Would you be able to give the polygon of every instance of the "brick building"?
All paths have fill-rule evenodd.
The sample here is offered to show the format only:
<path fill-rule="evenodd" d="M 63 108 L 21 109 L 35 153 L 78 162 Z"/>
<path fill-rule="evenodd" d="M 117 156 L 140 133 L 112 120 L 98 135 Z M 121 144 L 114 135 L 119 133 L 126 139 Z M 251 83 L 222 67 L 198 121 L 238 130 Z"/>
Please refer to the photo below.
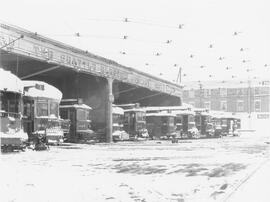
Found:
<path fill-rule="evenodd" d="M 259 119 L 270 120 L 270 80 L 263 80 L 259 81 L 257 80 L 255 81 L 224 81 L 194 82 L 184 83 L 183 102 L 193 105 L 195 107 L 204 108 L 208 108 L 212 110 L 225 111 L 240 115 L 244 117 L 248 115 L 248 117 L 253 117 L 254 120 Z"/>
<path fill-rule="evenodd" d="M 193 105 L 195 107 L 201 107 L 208 108 L 212 110 L 219 110 L 231 112 L 269 112 L 269 103 L 270 81 L 266 80 L 265 81 L 247 82 L 218 82 L 206 82 L 202 83 L 196 82 L 184 83 L 183 102 Z"/>

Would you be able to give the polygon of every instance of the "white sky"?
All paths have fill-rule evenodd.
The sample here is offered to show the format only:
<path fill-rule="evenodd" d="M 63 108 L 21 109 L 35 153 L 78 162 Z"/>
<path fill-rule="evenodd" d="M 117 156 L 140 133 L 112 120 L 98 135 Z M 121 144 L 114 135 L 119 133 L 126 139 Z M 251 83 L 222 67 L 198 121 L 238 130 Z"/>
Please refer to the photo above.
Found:
<path fill-rule="evenodd" d="M 225 80 L 232 79 L 232 75 L 236 76 L 235 79 L 245 79 L 249 77 L 270 78 L 270 1 L 266 0 L 157 0 L 138 0 L 134 1 L 124 0 L 67 0 L 63 1 L 49 0 L 44 1 L 32 0 L 1 0 L 0 20 L 29 30 L 76 47 L 113 60 L 121 64 L 138 69 L 170 81 L 176 80 L 178 69 L 174 64 L 182 67 L 183 71 L 187 76 L 182 77 L 182 81 Z M 234 31 L 241 32 L 238 36 L 233 36 Z M 179 24 L 184 24 L 183 29 L 177 29 Z M 132 22 L 124 22 L 124 18 L 128 18 Z M 76 37 L 74 33 L 80 33 L 80 37 Z M 155 56 L 156 52 L 160 52 L 161 56 Z M 173 40 L 168 44 L 164 43 L 168 40 Z M 123 39 L 124 35 L 128 36 L 127 40 Z M 209 44 L 213 44 L 213 48 L 209 48 Z M 226 57 L 220 61 L 218 57 Z M 253 69 L 248 73 L 245 69 Z M 125 56 L 119 52 L 126 52 Z M 243 59 L 249 62 L 242 63 Z M 244 47 L 244 52 L 239 50 Z M 199 68 L 202 64 L 205 68 Z M 191 53 L 194 57 L 190 58 Z"/>

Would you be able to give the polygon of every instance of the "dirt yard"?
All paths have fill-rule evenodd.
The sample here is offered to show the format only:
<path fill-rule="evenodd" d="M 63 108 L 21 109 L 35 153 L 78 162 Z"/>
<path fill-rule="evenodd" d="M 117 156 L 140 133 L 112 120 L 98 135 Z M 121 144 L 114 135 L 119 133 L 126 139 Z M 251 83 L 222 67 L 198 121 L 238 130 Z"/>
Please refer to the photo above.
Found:
<path fill-rule="evenodd" d="M 175 201 L 179 202 L 194 201 L 223 201 L 248 177 L 265 161 L 269 158 L 269 137 L 256 134 L 243 134 L 239 137 L 226 137 L 219 139 L 184 140 L 176 144 L 166 141 L 126 142 L 107 144 L 85 145 L 70 145 L 50 147 L 48 151 L 39 152 L 28 150 L 24 152 L 5 154 L 1 155 L 1 174 L 0 201 L 25 202 L 43 202 L 47 201 L 64 202 L 79 202 L 104 201 L 113 202 L 118 201 L 127 202 L 131 201 L 150 202 Z"/>

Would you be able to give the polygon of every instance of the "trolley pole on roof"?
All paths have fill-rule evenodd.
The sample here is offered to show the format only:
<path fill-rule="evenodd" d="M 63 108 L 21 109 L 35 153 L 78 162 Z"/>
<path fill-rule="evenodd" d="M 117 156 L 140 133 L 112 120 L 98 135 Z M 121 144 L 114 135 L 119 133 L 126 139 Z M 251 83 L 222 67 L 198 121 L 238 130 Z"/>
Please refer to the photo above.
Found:
<path fill-rule="evenodd" d="M 178 83 L 181 84 L 182 80 L 181 76 L 182 78 L 182 67 L 179 67 L 178 75 L 177 76 L 176 83 L 180 82 Z"/>
<path fill-rule="evenodd" d="M 202 93 L 203 88 L 202 90 L 202 85 L 203 84 L 199 83 L 199 96 L 200 108 L 203 108 L 202 99 L 202 95 L 203 91 Z"/>

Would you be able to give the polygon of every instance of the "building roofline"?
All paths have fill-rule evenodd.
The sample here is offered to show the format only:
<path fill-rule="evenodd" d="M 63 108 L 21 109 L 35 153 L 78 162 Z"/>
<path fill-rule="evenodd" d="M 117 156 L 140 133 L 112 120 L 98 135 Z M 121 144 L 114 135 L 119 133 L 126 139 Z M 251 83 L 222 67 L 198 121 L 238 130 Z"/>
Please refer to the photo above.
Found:
<path fill-rule="evenodd" d="M 19 33 L 33 39 L 41 41 L 45 43 L 48 43 L 60 48 L 66 49 L 75 53 L 84 55 L 85 56 L 90 57 L 90 58 L 99 60 L 105 63 L 129 70 L 148 77 L 159 81 L 182 89 L 182 85 L 179 85 L 175 83 L 159 78 L 147 73 L 138 70 L 134 68 L 125 66 L 120 64 L 113 60 L 100 56 L 94 54 L 89 52 L 64 43 L 44 36 L 40 35 L 36 32 L 33 32 L 17 26 L 9 24 L 10 23 L 0 23 L 0 28 L 2 28 Z"/>

